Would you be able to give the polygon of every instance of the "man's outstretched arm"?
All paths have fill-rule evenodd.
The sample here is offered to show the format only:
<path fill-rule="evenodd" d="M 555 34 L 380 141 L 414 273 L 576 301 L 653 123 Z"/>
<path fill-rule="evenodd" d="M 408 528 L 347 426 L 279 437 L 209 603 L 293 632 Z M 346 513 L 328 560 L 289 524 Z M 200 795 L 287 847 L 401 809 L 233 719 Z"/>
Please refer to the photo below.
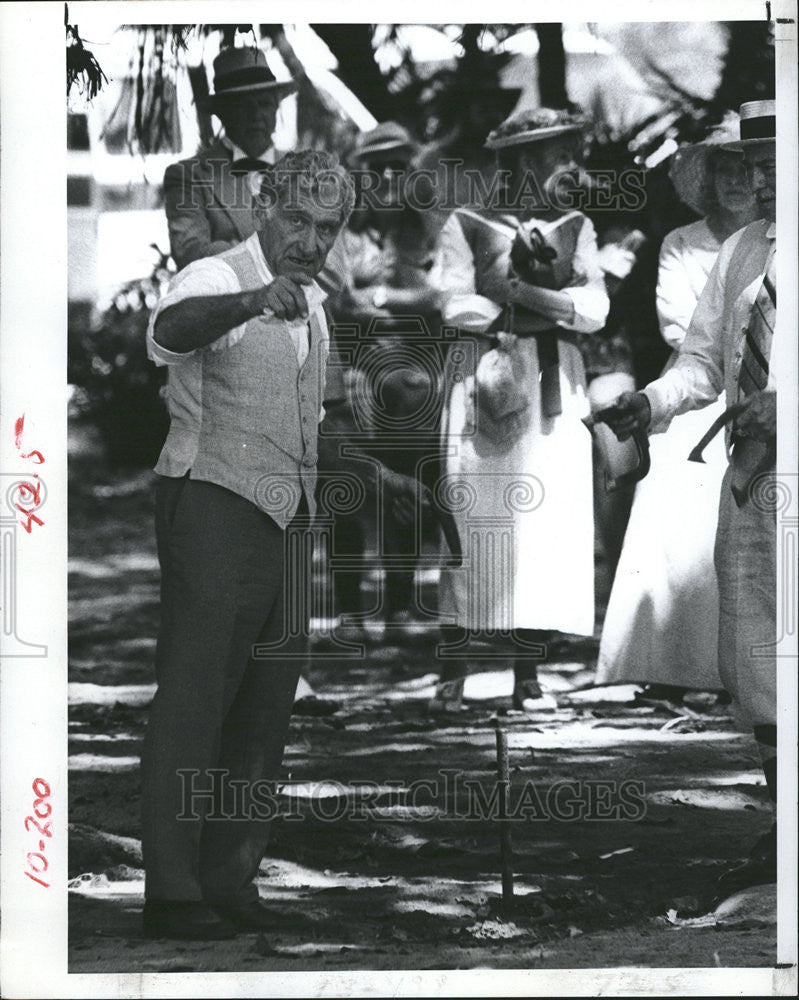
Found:
<path fill-rule="evenodd" d="M 156 344 L 173 353 L 188 353 L 208 345 L 224 334 L 267 310 L 279 319 L 307 318 L 308 310 L 305 295 L 300 284 L 285 276 L 278 276 L 270 284 L 254 290 L 228 294 L 189 297 L 167 307 L 157 317 L 153 332 Z"/>

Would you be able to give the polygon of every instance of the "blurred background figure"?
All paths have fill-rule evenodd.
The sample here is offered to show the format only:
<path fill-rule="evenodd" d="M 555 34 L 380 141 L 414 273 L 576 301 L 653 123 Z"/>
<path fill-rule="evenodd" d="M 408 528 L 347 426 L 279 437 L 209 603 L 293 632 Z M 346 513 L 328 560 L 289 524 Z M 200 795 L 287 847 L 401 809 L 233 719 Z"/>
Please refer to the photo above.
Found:
<path fill-rule="evenodd" d="M 431 109 L 438 121 L 440 137 L 421 149 L 415 163 L 417 169 L 433 171 L 436 176 L 437 203 L 425 215 L 425 223 L 435 234 L 441 229 L 454 209 L 490 207 L 484 203 L 490 199 L 497 169 L 496 155 L 485 147 L 485 137 L 509 116 L 519 100 L 521 89 L 507 88 L 486 78 L 487 70 L 483 64 L 472 73 L 464 67 L 433 100 Z M 483 182 L 475 181 L 475 174 Z"/>
<path fill-rule="evenodd" d="M 524 710 L 554 707 L 554 698 L 544 696 L 537 678 L 537 663 L 558 633 L 593 634 L 594 590 L 591 439 L 581 419 L 588 414 L 583 359 L 574 334 L 597 332 L 606 321 L 608 302 L 593 226 L 583 214 L 558 210 L 550 186 L 554 177 L 573 178 L 581 146 L 581 122 L 566 112 L 542 109 L 513 116 L 488 137 L 509 182 L 503 192 L 507 213 L 458 209 L 442 230 L 441 282 L 443 319 L 468 334 L 475 348 L 450 352 L 446 374 L 446 398 L 442 426 L 447 455 L 445 491 L 450 494 L 465 556 L 464 569 L 442 572 L 441 614 L 449 618 L 460 657 L 447 661 L 430 708 L 452 710 L 460 706 L 471 638 L 501 637 L 514 664 L 513 707 Z"/>
<path fill-rule="evenodd" d="M 650 438 L 651 470 L 638 486 L 605 620 L 600 647 L 596 684 L 608 684 L 635 681 L 645 683 L 644 696 L 680 701 L 686 689 L 715 690 L 722 687 L 717 664 L 718 590 L 713 563 L 713 546 L 717 524 L 719 487 L 727 464 L 723 439 L 717 438 L 704 450 L 706 465 L 687 462 L 688 453 L 725 407 L 724 394 L 709 407 L 677 416 L 666 433 Z M 724 239 L 756 218 L 756 205 L 748 183 L 742 154 L 722 147 L 738 137 L 738 117 L 730 116 L 702 142 L 681 148 L 673 157 L 669 175 L 681 200 L 704 218 L 668 233 L 661 247 L 656 303 L 662 336 L 674 353 L 665 370 L 671 367 L 685 336 L 695 308 Z"/>
<path fill-rule="evenodd" d="M 360 203 L 341 239 L 347 264 L 345 287 L 336 314 L 342 325 L 353 325 L 353 366 L 349 374 L 350 404 L 356 424 L 372 438 L 366 449 L 390 472 L 416 478 L 431 487 L 437 478 L 438 418 L 442 362 L 430 348 L 437 343 L 440 324 L 438 292 L 431 282 L 437 244 L 408 194 L 406 180 L 417 146 L 407 130 L 395 122 L 385 122 L 360 136 L 351 158 L 355 171 L 364 171 Z M 361 512 L 336 518 L 334 550 L 339 554 L 363 555 L 371 543 L 379 556 L 396 557 L 407 564 L 420 552 L 422 534 L 397 521 L 386 505 L 378 524 Z M 388 626 L 406 625 L 417 617 L 413 566 L 385 570 L 381 608 Z M 364 569 L 335 573 L 336 609 L 349 617 L 339 634 L 350 639 L 363 638 L 360 618 L 378 609 L 363 609 L 361 595 Z"/>
<path fill-rule="evenodd" d="M 631 274 L 637 263 L 639 253 L 648 241 L 640 229 L 611 225 L 604 234 L 598 234 L 600 262 L 610 302 L 610 306 L 607 323 L 601 333 L 580 338 L 586 372 L 587 392 L 593 413 L 611 404 L 621 392 L 634 390 L 636 384 L 632 348 L 626 325 L 630 318 L 626 307 Z M 599 454 L 594 442 L 594 511 L 597 535 L 602 547 L 609 591 L 621 551 L 634 491 L 633 486 L 620 486 L 612 491 L 607 491 Z"/>
<path fill-rule="evenodd" d="M 386 122 L 360 136 L 351 157 L 353 169 L 366 174 L 358 206 L 342 238 L 348 259 L 350 300 L 345 315 L 371 320 L 377 316 L 384 317 L 420 314 L 431 320 L 437 318 L 437 293 L 428 280 L 434 261 L 435 241 L 425 235 L 424 214 L 416 208 L 406 189 L 410 167 L 418 146 L 406 129 L 394 122 Z"/>

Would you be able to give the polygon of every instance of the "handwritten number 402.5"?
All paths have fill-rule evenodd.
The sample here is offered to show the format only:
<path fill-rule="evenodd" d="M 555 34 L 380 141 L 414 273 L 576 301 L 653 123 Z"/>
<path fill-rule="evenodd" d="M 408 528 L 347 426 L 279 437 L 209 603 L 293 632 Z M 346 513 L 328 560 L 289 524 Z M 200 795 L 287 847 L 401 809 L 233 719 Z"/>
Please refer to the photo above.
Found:
<path fill-rule="evenodd" d="M 23 514 L 26 520 L 19 520 L 26 533 L 31 534 L 33 523 L 43 526 L 45 522 L 34 512 L 41 502 L 40 491 L 41 483 L 22 482 L 19 487 L 21 494 L 29 494 L 33 501 L 32 506 L 25 507 L 20 503 L 13 504 L 19 512 Z M 27 459 L 38 465 L 44 464 L 45 458 L 38 449 L 33 449 L 27 452 L 21 452 L 21 439 L 24 427 L 24 414 L 15 422 L 15 445 L 22 458 Z M 38 480 L 38 473 L 34 473 L 33 478 Z"/>

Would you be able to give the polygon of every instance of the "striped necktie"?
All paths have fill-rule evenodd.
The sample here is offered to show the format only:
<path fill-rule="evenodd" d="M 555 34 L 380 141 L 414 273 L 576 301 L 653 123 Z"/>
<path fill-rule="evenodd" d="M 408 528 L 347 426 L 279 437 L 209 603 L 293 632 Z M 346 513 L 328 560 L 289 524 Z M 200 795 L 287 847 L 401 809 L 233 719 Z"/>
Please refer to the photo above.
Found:
<path fill-rule="evenodd" d="M 750 318 L 745 334 L 745 344 L 739 378 L 739 398 L 743 398 L 753 393 L 764 390 L 768 381 L 770 352 L 776 313 L 775 250 L 773 246 L 770 251 L 762 282 L 750 314 Z"/>
<path fill-rule="evenodd" d="M 765 389 L 768 383 L 770 354 L 776 315 L 775 245 L 771 246 L 761 284 L 754 302 L 745 334 L 745 342 L 738 382 L 739 403 L 745 401 L 747 397 Z M 762 442 L 747 438 L 734 436 L 731 489 L 739 508 L 746 503 L 753 480 L 773 465 L 775 446 L 773 442 Z"/>

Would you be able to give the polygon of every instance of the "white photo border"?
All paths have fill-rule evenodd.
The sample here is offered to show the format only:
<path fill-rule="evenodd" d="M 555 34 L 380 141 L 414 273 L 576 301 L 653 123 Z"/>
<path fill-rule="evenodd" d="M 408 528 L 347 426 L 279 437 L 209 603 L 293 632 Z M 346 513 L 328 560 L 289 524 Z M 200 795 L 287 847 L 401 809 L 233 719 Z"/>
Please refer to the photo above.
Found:
<path fill-rule="evenodd" d="M 73 974 L 67 972 L 67 416 L 66 353 L 67 306 L 66 129 L 64 73 L 64 8 L 62 3 L 3 4 L 0 10 L 0 127 L 2 131 L 1 202 L 0 457 L 4 496 L 8 477 L 28 478 L 36 471 L 14 445 L 15 422 L 24 413 L 24 447 L 40 451 L 47 498 L 41 509 L 45 526 L 17 539 L 16 563 L 4 549 L 4 599 L 14 586 L 15 601 L 4 600 L 0 714 L 2 725 L 2 948 L 2 994 L 17 997 L 164 997 L 369 996 L 796 995 L 796 811 L 797 711 L 795 590 L 785 594 L 780 653 L 786 665 L 778 679 L 780 773 L 779 840 L 782 879 L 778 888 L 778 967 L 733 969 L 617 969 L 348 972 Z M 797 56 L 796 3 L 772 0 L 770 7 L 775 23 L 779 131 L 777 139 L 780 308 L 774 346 L 780 385 L 778 469 L 790 484 L 790 505 L 783 512 L 789 542 L 780 549 L 777 586 L 795 587 L 798 490 L 797 351 Z M 149 0 L 145 2 L 70 3 L 70 20 L 80 24 L 82 8 L 124 23 L 214 22 L 249 23 L 263 16 L 263 4 L 245 0 Z M 767 15 L 761 0 L 621 0 L 612 6 L 612 21 L 757 20 Z M 34 778 L 45 778 L 51 789 L 53 838 L 47 845 L 49 890 L 23 877 L 25 855 L 34 848 L 22 821 L 31 810 Z M 359 22 L 363 9 L 353 4 L 280 0 L 269 5 L 271 19 Z M 473 2 L 431 4 L 407 0 L 400 9 L 405 23 L 481 21 L 486 8 Z M 557 9 L 561 20 L 597 20 L 597 3 L 567 0 Z M 502 2 L 490 8 L 495 19 L 511 22 L 531 13 L 527 4 Z M 11 615 L 16 636 L 30 644 L 46 647 L 46 655 L 8 655 Z M 392 5 L 380 1 L 369 6 L 371 21 L 392 21 Z"/>

